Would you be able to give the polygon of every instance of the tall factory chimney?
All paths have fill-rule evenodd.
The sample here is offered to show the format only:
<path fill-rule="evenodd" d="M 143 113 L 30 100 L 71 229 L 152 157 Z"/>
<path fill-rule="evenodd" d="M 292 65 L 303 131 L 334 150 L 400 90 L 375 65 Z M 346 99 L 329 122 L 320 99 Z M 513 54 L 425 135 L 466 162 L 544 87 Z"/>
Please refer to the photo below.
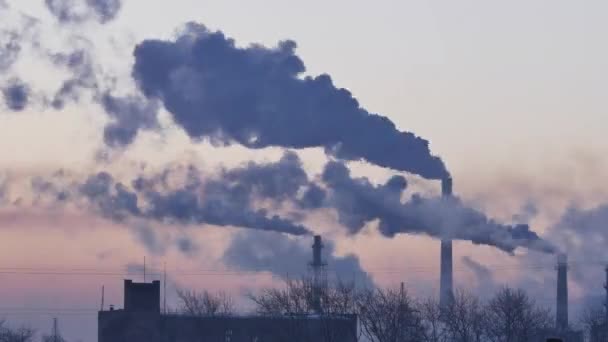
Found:
<path fill-rule="evenodd" d="M 441 244 L 440 269 L 440 306 L 444 307 L 450 304 L 453 299 L 453 268 L 452 245 L 452 241 L 448 239 L 442 239 Z M 452 196 L 452 178 L 448 176 L 442 180 L 442 194 L 444 198 L 448 198 Z"/>
<path fill-rule="evenodd" d="M 310 265 L 312 268 L 313 273 L 312 277 L 312 302 L 313 308 L 317 314 L 322 313 L 322 297 L 326 281 L 326 276 L 325 269 L 326 263 L 323 262 L 322 257 L 322 251 L 323 247 L 322 239 L 320 235 L 315 235 L 314 238 L 312 247 L 313 255 L 313 259 Z"/>
<path fill-rule="evenodd" d="M 605 326 L 608 327 L 608 267 L 607 265 L 605 269 L 606 277 L 606 281 L 604 285 L 605 291 L 605 304 L 604 302 L 605 309 L 605 313 L 604 311 L 605 317 L 604 316 L 605 322 Z"/>
<path fill-rule="evenodd" d="M 566 331 L 568 328 L 568 296 L 567 271 L 568 267 L 567 262 L 567 254 L 558 254 L 557 273 L 557 292 L 556 315 L 556 329 L 559 331 Z"/>

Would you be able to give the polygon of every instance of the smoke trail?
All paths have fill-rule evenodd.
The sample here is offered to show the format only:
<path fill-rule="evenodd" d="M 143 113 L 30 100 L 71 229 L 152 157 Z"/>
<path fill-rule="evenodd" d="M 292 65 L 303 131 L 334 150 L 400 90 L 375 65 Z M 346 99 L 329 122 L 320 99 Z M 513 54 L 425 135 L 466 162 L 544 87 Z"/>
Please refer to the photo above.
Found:
<path fill-rule="evenodd" d="M 195 169 L 190 170 L 183 186 L 170 189 L 157 189 L 157 182 L 153 179 L 138 178 L 133 182 L 135 190 L 131 190 L 121 183 L 115 181 L 111 175 L 103 172 L 90 177 L 79 188 L 79 192 L 86 197 L 103 216 L 119 221 L 135 218 L 147 219 L 165 223 L 190 224 L 208 224 L 220 226 L 231 226 L 279 232 L 295 235 L 307 235 L 311 232 L 301 225 L 276 215 L 270 215 L 266 209 L 254 209 L 253 204 L 259 186 L 249 183 L 247 179 L 242 182 L 220 178 L 203 181 Z"/>
<path fill-rule="evenodd" d="M 274 234 L 253 233 L 249 232 L 236 235 L 224 253 L 223 260 L 227 265 L 244 271 L 269 272 L 278 277 L 283 278 L 296 277 L 307 273 L 306 265 L 311 262 L 311 256 L 310 241 L 306 240 L 303 244 L 301 239 L 291 239 L 286 236 Z M 329 274 L 344 281 L 351 280 L 365 287 L 372 286 L 373 282 L 370 277 L 362 268 L 357 257 L 353 255 L 342 256 L 334 256 L 335 250 L 334 245 L 325 241 L 324 258 L 328 265 Z"/>
<path fill-rule="evenodd" d="M 496 284 L 492 270 L 485 266 L 474 260 L 469 256 L 463 256 L 461 260 L 462 260 L 463 264 L 474 273 L 477 281 L 477 293 L 486 292 L 490 293 L 494 291 Z"/>
<path fill-rule="evenodd" d="M 176 41 L 146 40 L 136 47 L 133 75 L 143 93 L 151 99 L 160 99 L 178 124 L 194 139 L 206 139 L 225 144 L 237 143 L 250 148 L 260 148 L 275 146 L 290 148 L 322 147 L 330 155 L 349 160 L 364 160 L 379 166 L 410 172 L 429 178 L 437 179 L 445 176 L 447 172 L 442 161 L 430 153 L 429 142 L 408 132 L 400 132 L 388 118 L 371 113 L 361 107 L 348 90 L 335 87 L 330 76 L 304 77 L 305 65 L 295 53 L 296 44 L 292 41 L 282 41 L 274 49 L 256 45 L 239 49 L 233 40 L 222 33 L 210 31 L 200 24 L 189 23 Z"/>
<path fill-rule="evenodd" d="M 20 79 L 15 78 L 10 80 L 9 80 L 8 84 L 2 88 L 2 92 L 5 104 L 10 110 L 18 112 L 23 110 L 27 107 L 30 96 L 30 87 Z"/>
<path fill-rule="evenodd" d="M 384 185 L 376 186 L 372 184 L 365 178 L 352 178 L 348 169 L 343 163 L 331 162 L 326 165 L 322 178 L 330 191 L 330 197 L 326 200 L 326 204 L 336 209 L 341 223 L 350 229 L 353 234 L 359 232 L 366 223 L 379 219 L 379 229 L 385 236 L 393 236 L 400 233 L 425 234 L 434 237 L 455 239 L 469 241 L 473 243 L 494 246 L 506 252 L 511 253 L 520 246 L 553 254 L 555 249 L 551 244 L 541 238 L 526 225 L 511 226 L 498 223 L 488 218 L 482 213 L 466 206 L 458 198 L 446 199 L 442 198 L 428 199 L 415 195 L 407 202 L 401 203 L 401 196 L 407 185 L 406 180 L 398 176 L 391 179 Z"/>
<path fill-rule="evenodd" d="M 91 20 L 95 20 L 102 24 L 108 23 L 116 18 L 122 6 L 121 0 L 45 0 L 45 4 L 50 13 L 62 24 L 80 24 Z"/>

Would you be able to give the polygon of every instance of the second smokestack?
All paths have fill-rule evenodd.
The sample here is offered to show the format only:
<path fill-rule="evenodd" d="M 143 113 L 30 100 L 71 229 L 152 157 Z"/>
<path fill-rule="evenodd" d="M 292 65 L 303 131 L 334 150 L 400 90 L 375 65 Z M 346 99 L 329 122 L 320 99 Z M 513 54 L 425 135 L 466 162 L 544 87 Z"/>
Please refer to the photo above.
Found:
<path fill-rule="evenodd" d="M 567 255 L 565 254 L 558 255 L 557 272 L 557 288 L 556 323 L 556 327 L 558 331 L 567 331 L 569 323 L 568 320 L 568 295 L 567 272 L 568 267 L 567 262 Z"/>
<path fill-rule="evenodd" d="M 452 241 L 449 239 L 442 239 L 441 244 L 440 267 L 440 305 L 443 306 L 449 305 L 453 299 L 453 270 Z M 442 193 L 443 197 L 448 198 L 452 196 L 452 178 L 448 176 L 442 180 Z"/>

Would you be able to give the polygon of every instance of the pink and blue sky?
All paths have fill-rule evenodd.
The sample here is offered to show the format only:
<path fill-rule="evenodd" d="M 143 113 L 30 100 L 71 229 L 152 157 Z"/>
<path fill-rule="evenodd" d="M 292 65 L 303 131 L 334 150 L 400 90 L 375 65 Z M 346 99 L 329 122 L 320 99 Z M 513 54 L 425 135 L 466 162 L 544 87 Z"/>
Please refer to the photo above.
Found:
<path fill-rule="evenodd" d="M 37 32 L 24 35 L 25 47 L 15 65 L 0 76 L 3 85 L 16 76 L 32 85 L 32 103 L 19 113 L 0 106 L 0 177 L 5 190 L 0 212 L 0 316 L 16 324 L 27 324 L 48 332 L 53 317 L 58 317 L 62 331 L 71 340 L 94 341 L 102 284 L 106 290 L 106 303 L 121 306 L 123 277 L 143 278 L 137 270 L 145 255 L 154 279 L 166 263 L 169 276 L 169 302 L 173 306 L 176 286 L 227 291 L 240 299 L 247 291 L 281 283 L 269 273 L 245 272 L 223 262 L 223 253 L 244 229 L 212 226 L 110 221 L 78 204 L 63 206 L 36 197 L 30 186 L 33 177 L 50 177 L 60 169 L 73 182 L 103 170 L 128 180 L 143 170 L 160 170 L 167 165 L 190 164 L 208 173 L 254 161 L 277 161 L 283 153 L 279 147 L 253 150 L 238 146 L 219 147 L 207 141 L 192 141 L 165 109 L 160 110 L 160 129 L 143 131 L 129 147 L 113 148 L 104 147 L 103 133 L 109 118 L 99 104 L 87 95 L 58 109 L 45 104 L 43 98 L 70 75 L 41 54 L 40 44 L 50 51 L 66 51 L 84 45 L 111 78 L 103 80 L 121 94 L 137 93 L 131 74 L 134 46 L 146 39 L 174 39 L 185 22 L 196 21 L 235 39 L 238 47 L 256 43 L 271 47 L 288 38 L 297 42 L 297 54 L 307 66 L 306 75 L 330 74 L 336 86 L 348 89 L 365 109 L 389 117 L 399 130 L 412 132 L 430 141 L 431 152 L 444 160 L 454 179 L 455 193 L 467 204 L 504 223 L 530 223 L 532 230 L 563 246 L 571 247 L 571 301 L 576 304 L 602 292 L 603 265 L 608 257 L 600 248 L 587 248 L 590 239 L 602 244 L 608 236 L 601 227 L 607 211 L 599 209 L 594 215 L 583 212 L 608 202 L 608 139 L 608 105 L 605 94 L 608 84 L 608 50 L 603 43 L 608 29 L 605 17 L 608 5 L 605 1 L 514 1 L 492 2 L 477 0 L 445 1 L 317 1 L 174 0 L 170 1 L 124 0 L 115 20 L 102 24 L 95 20 L 63 24 L 50 14 L 43 0 L 0 0 L 0 30 L 14 30 L 33 20 Z M 403 281 L 416 295 L 434 295 L 438 287 L 439 243 L 426 236 L 398 235 L 392 239 L 381 235 L 370 222 L 359 235 L 347 235 L 331 208 L 307 217 L 308 225 L 334 242 L 336 256 L 355 255 L 376 284 L 391 287 Z M 456 286 L 473 290 L 503 284 L 526 287 L 542 303 L 553 305 L 555 257 L 518 249 L 513 256 L 491 247 L 456 241 L 454 251 Z M 348 162 L 353 173 L 379 184 L 400 173 L 362 162 Z M 297 151 L 310 178 L 318 176 L 329 158 L 318 148 Z M 413 190 L 431 197 L 439 193 L 439 183 L 405 173 Z M 481 278 L 473 264 L 479 264 L 492 271 L 493 279 Z M 195 247 L 185 253 L 178 245 L 186 239 Z M 309 249 L 309 237 L 292 238 Z M 570 219 L 561 219 L 569 209 Z"/>

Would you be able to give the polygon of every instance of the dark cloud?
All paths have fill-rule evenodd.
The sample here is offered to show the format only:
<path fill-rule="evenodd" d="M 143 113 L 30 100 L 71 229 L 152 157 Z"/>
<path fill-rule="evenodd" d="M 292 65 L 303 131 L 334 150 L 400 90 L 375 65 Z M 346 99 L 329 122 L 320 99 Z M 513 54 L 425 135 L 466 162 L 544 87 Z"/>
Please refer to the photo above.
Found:
<path fill-rule="evenodd" d="M 122 6 L 121 0 L 45 0 L 45 4 L 50 13 L 62 24 L 79 24 L 93 20 L 103 24 L 107 23 L 116 18 Z"/>
<path fill-rule="evenodd" d="M 241 49 L 221 32 L 213 32 L 198 24 L 189 24 L 176 41 L 147 40 L 136 46 L 133 76 L 146 96 L 160 99 L 172 114 L 175 121 L 194 139 L 205 139 L 224 144 L 238 143 L 250 148 L 277 146 L 296 149 L 314 147 L 323 147 L 328 154 L 349 160 L 365 160 L 373 164 L 418 174 L 428 178 L 442 178 L 447 172 L 442 161 L 430 153 L 427 141 L 411 133 L 399 131 L 388 118 L 371 113 L 362 108 L 348 90 L 336 87 L 328 74 L 315 77 L 303 76 L 305 69 L 303 62 L 295 53 L 296 44 L 292 41 L 282 41 L 274 49 L 256 45 Z"/>
<path fill-rule="evenodd" d="M 69 53 L 57 53 L 50 56 L 53 63 L 57 66 L 65 68 L 68 70 L 71 76 L 63 82 L 61 86 L 52 99 L 51 104 L 55 109 L 60 110 L 64 108 L 67 102 L 78 102 L 81 98 L 83 90 L 91 90 L 95 95 L 99 90 L 98 78 L 95 71 L 95 67 L 93 58 L 87 50 L 83 49 L 77 49 Z"/>
<path fill-rule="evenodd" d="M 133 182 L 139 190 L 130 190 L 121 183 L 116 182 L 109 173 L 100 173 L 91 177 L 80 187 L 80 191 L 104 216 L 117 220 L 123 220 L 130 217 L 148 219 L 164 223 L 191 224 L 208 224 L 220 226 L 231 226 L 279 232 L 297 235 L 306 235 L 311 232 L 302 225 L 276 215 L 272 215 L 265 209 L 255 208 L 253 203 L 256 196 L 256 187 L 251 186 L 252 179 L 244 177 L 242 182 L 233 177 L 238 173 L 249 174 L 242 169 L 236 169 L 234 173 L 225 173 L 230 176 L 230 181 L 220 178 L 210 178 L 204 182 L 197 170 L 192 168 L 184 180 L 184 185 L 168 189 L 157 189 L 154 180 L 147 182 L 143 176 Z M 268 164 L 269 169 L 286 162 L 282 159 L 278 164 Z"/>
<path fill-rule="evenodd" d="M 29 102 L 30 98 L 30 94 L 31 90 L 28 84 L 19 79 L 12 79 L 2 88 L 2 92 L 5 104 L 10 110 L 18 112 L 24 110 L 27 106 Z"/>
<path fill-rule="evenodd" d="M 276 163 L 266 163 L 262 164 L 250 162 L 244 166 L 224 171 L 221 178 L 225 182 L 231 184 L 236 183 L 244 187 L 246 191 L 253 193 L 259 197 L 273 199 L 279 201 L 295 198 L 300 188 L 309 182 L 307 174 L 303 169 L 301 161 L 295 153 L 289 151 L 284 153 L 283 157 Z"/>
<path fill-rule="evenodd" d="M 233 239 L 223 255 L 223 259 L 226 264 L 241 270 L 259 272 L 269 272 L 281 278 L 295 278 L 305 275 L 310 270 L 306 267 L 312 260 L 311 240 L 299 238 L 296 239 L 276 234 L 254 233 L 248 232 L 236 235 Z M 357 257 L 353 255 L 342 256 L 336 256 L 334 245 L 330 242 L 324 241 L 323 259 L 327 263 L 328 275 L 344 280 L 354 280 L 358 285 L 367 286 L 373 285 L 371 278 L 362 268 Z"/>
<path fill-rule="evenodd" d="M 111 21 L 115 19 L 120 11 L 122 6 L 122 0 L 87 0 L 87 4 L 93 11 L 98 19 L 100 23 L 106 23 Z"/>
<path fill-rule="evenodd" d="M 13 64 L 17 61 L 22 50 L 22 42 L 21 44 L 22 37 L 20 33 L 16 31 L 6 30 L 2 30 L 0 33 L 0 71 L 4 72 L 11 68 Z"/>
<path fill-rule="evenodd" d="M 109 146 L 124 146 L 132 143 L 140 129 L 153 129 L 158 128 L 157 114 L 158 110 L 158 104 L 136 96 L 116 97 L 109 94 L 102 95 L 101 103 L 105 111 L 111 117 L 111 122 L 104 128 L 104 141 Z"/>

